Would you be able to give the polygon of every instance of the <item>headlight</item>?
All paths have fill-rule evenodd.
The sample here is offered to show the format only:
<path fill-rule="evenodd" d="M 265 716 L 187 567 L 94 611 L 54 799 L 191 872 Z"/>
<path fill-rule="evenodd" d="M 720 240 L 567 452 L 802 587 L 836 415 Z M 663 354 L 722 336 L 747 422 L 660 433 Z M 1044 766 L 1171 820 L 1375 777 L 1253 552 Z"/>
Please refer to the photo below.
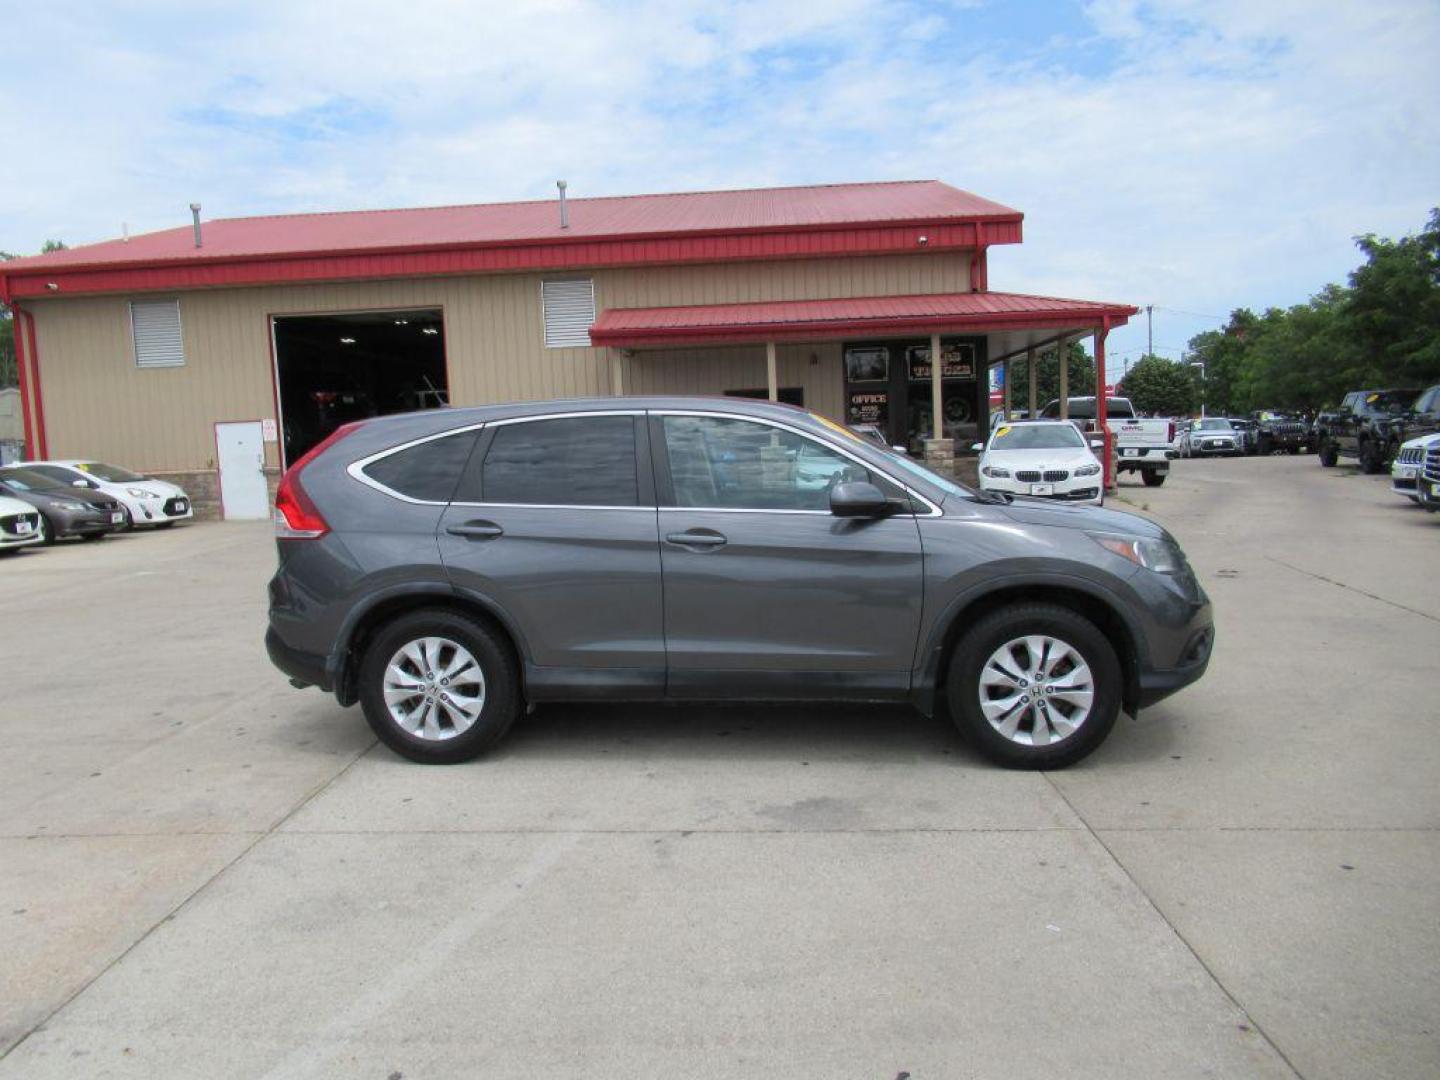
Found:
<path fill-rule="evenodd" d="M 127 488 L 127 493 L 133 497 L 143 499 L 157 499 L 161 496 L 147 490 L 135 488 Z"/>
<path fill-rule="evenodd" d="M 1119 555 L 1140 566 L 1158 573 L 1173 574 L 1180 572 L 1184 565 L 1183 555 L 1174 541 L 1100 534 L 1087 534 L 1101 546 L 1115 554 Z"/>
<path fill-rule="evenodd" d="M 1075 477 L 1084 477 L 1096 475 L 1102 470 L 1100 464 L 1083 465 L 1076 469 L 1074 473 Z"/>
<path fill-rule="evenodd" d="M 84 504 L 78 502 L 62 501 L 55 504 L 56 508 L 68 512 L 83 512 L 91 508 Z"/>
<path fill-rule="evenodd" d="M 1009 478 L 1011 474 L 1010 470 L 1001 467 L 986 465 L 980 471 L 986 476 L 992 478 Z"/>

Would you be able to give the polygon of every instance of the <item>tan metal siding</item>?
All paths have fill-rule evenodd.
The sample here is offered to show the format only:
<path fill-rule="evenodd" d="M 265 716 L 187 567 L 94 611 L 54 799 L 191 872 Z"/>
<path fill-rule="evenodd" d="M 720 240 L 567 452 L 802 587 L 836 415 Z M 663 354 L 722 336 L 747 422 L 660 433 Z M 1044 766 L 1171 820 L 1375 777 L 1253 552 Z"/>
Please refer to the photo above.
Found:
<path fill-rule="evenodd" d="M 51 456 L 97 456 L 147 472 L 214 469 L 214 422 L 275 417 L 269 319 L 274 315 L 420 307 L 442 308 L 451 399 L 455 405 L 606 394 L 610 391 L 609 356 L 604 348 L 545 348 L 538 273 L 193 291 L 179 294 L 186 359 L 184 367 L 140 370 L 134 365 L 126 297 L 32 300 L 39 346 L 46 423 Z M 964 291 L 969 288 L 968 255 L 931 253 L 922 255 L 809 260 L 597 271 L 594 275 L 598 308 Z M 627 392 L 710 393 L 765 385 L 763 347 L 645 352 L 624 361 Z M 781 385 L 804 385 L 807 405 L 839 418 L 843 407 L 838 343 L 781 347 L 778 358 Z"/>

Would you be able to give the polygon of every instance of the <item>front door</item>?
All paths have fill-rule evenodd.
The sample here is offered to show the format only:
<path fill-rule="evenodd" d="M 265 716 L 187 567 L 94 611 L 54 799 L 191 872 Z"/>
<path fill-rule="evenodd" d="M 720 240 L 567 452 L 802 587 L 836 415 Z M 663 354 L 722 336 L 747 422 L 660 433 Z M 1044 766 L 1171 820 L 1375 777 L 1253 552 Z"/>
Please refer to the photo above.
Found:
<path fill-rule="evenodd" d="M 266 476 L 262 425 L 260 421 L 215 423 L 215 433 L 223 515 L 226 520 L 268 518 L 271 512 Z"/>
<path fill-rule="evenodd" d="M 643 414 L 617 412 L 506 420 L 486 427 L 437 532 L 441 556 L 454 584 L 465 593 L 489 598 L 520 636 L 528 659 L 526 683 L 530 699 L 585 696 L 660 697 L 664 683 L 664 645 L 661 621 L 661 583 L 653 483 Z"/>
<path fill-rule="evenodd" d="M 869 479 L 886 487 L 883 477 L 827 444 L 780 424 L 693 413 L 653 415 L 650 440 L 656 448 L 669 691 L 674 696 L 753 696 L 761 688 L 777 697 L 812 696 L 827 689 L 842 697 L 868 691 L 882 696 L 907 692 L 921 610 L 922 561 L 918 522 L 909 514 L 871 520 L 837 518 L 829 513 L 829 487 L 843 479 Z"/>

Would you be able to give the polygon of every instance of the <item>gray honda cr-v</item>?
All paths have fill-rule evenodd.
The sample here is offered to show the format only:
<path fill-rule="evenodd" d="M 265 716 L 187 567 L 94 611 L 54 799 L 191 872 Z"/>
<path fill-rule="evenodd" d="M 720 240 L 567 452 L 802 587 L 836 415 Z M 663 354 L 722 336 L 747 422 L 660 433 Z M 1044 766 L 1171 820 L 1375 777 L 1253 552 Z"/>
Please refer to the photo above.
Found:
<path fill-rule="evenodd" d="M 943 699 L 959 727 L 991 758 L 1006 765 L 1052 769 L 1080 759 L 1105 739 L 1121 708 L 1132 713 L 1201 677 L 1214 642 L 1210 605 L 1178 546 L 1162 527 L 1112 510 L 981 496 L 810 413 L 779 404 L 678 397 L 601 399 L 438 410 L 373 420 L 342 428 L 287 471 L 276 496 L 279 569 L 270 583 L 269 656 L 295 683 L 332 691 L 343 705 L 360 701 L 368 721 L 386 744 L 418 762 L 459 762 L 494 746 L 529 703 L 586 700 L 908 700 L 928 713 Z"/>

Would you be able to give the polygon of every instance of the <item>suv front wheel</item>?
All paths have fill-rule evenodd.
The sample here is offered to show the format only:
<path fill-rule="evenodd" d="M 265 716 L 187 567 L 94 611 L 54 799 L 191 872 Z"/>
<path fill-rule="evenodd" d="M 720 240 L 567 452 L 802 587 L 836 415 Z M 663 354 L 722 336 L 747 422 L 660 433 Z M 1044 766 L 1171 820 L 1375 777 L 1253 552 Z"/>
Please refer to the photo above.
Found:
<path fill-rule="evenodd" d="M 457 612 L 427 609 L 398 617 L 375 634 L 366 648 L 359 673 L 359 695 L 365 717 L 381 741 L 401 755 L 420 763 L 446 764 L 469 760 L 496 745 L 508 731 L 520 712 L 519 676 L 511 650 L 490 628 Z"/>
<path fill-rule="evenodd" d="M 1004 766 L 1053 770 L 1079 761 L 1100 745 L 1115 723 L 1121 703 L 1121 669 L 1113 647 L 1095 625 L 1070 609 L 1050 604 L 1020 604 L 993 611 L 964 634 L 953 654 L 947 679 L 947 696 L 956 725 L 984 754 Z"/>

